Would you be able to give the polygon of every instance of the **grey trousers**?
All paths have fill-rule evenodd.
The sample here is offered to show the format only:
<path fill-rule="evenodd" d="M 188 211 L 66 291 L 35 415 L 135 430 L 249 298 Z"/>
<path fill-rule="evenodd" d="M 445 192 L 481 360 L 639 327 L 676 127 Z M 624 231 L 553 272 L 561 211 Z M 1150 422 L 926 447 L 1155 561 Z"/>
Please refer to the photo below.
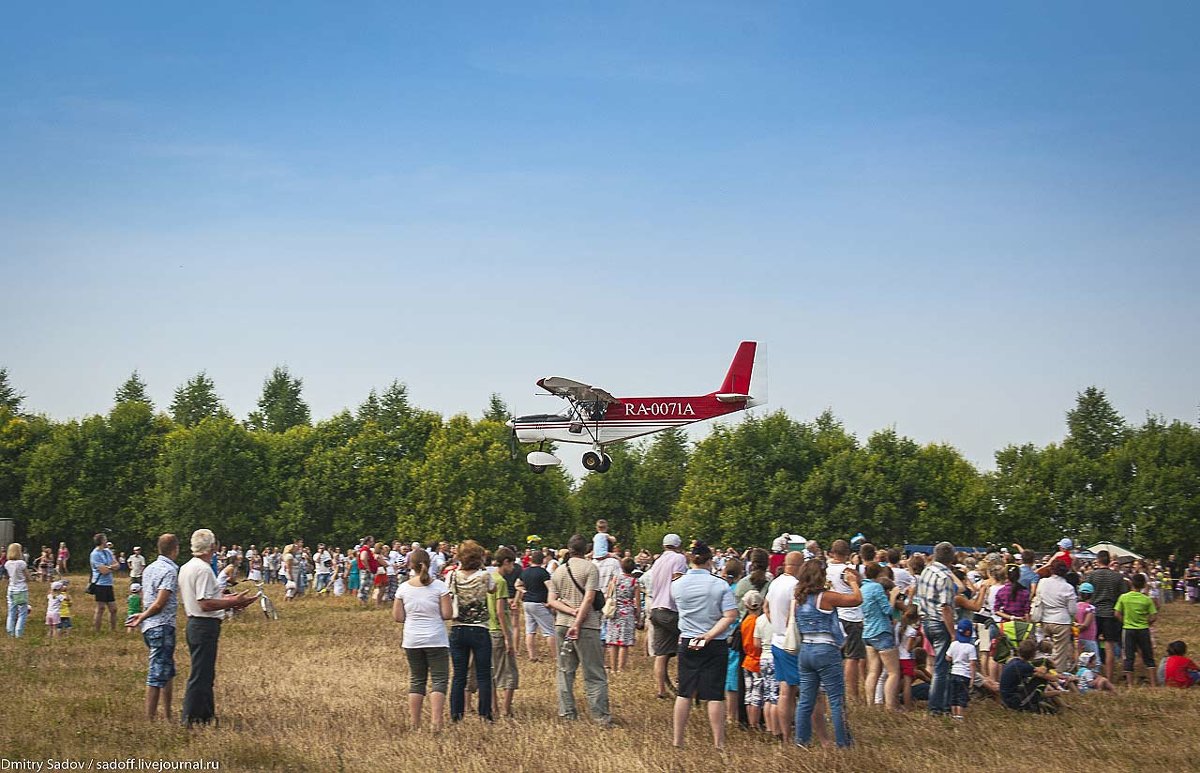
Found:
<path fill-rule="evenodd" d="M 557 676 L 559 714 L 562 718 L 576 719 L 578 715 L 573 690 L 576 672 L 582 665 L 585 691 L 590 713 L 594 720 L 606 724 L 611 721 L 609 703 L 607 675 L 604 666 L 604 647 L 598 629 L 581 629 L 578 638 L 565 647 L 567 626 L 556 626 L 556 640 L 558 645 Z"/>

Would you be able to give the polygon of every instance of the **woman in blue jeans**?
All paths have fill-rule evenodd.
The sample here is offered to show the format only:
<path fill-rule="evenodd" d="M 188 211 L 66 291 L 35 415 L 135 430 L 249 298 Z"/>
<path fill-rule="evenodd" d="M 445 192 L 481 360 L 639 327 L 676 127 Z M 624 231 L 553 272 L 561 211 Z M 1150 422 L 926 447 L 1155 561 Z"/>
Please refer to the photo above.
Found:
<path fill-rule="evenodd" d="M 823 566 L 816 560 L 809 560 L 801 567 L 793 603 L 795 624 L 801 639 L 798 655 L 799 679 L 799 697 L 795 718 L 795 736 L 797 745 L 806 746 L 812 741 L 812 715 L 820 687 L 824 688 L 830 707 L 837 745 L 845 748 L 853 744 L 845 713 L 845 690 L 841 649 L 845 638 L 835 608 L 857 606 L 863 601 L 857 571 L 848 566 L 843 574 L 852 591 L 848 594 L 825 590 L 826 578 Z"/>
<path fill-rule="evenodd" d="M 458 547 L 459 568 L 451 573 L 448 585 L 457 614 L 452 618 L 449 639 L 449 649 L 453 670 L 450 699 L 450 717 L 452 722 L 461 721 L 465 710 L 465 694 L 472 657 L 478 686 L 478 711 L 480 716 L 489 721 L 493 720 L 491 667 L 492 653 L 491 638 L 488 627 L 487 594 L 495 589 L 495 580 L 484 568 L 484 548 L 474 540 L 467 540 Z"/>

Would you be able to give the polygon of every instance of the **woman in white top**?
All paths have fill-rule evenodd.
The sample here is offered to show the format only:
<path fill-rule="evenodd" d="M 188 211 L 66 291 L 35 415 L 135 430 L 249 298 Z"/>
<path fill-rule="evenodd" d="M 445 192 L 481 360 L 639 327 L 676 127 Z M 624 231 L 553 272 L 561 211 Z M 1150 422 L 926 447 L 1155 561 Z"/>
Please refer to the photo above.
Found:
<path fill-rule="evenodd" d="M 1073 670 L 1074 650 L 1072 643 L 1072 628 L 1077 610 L 1077 596 L 1075 588 L 1064 578 L 1071 568 L 1065 561 L 1056 560 L 1051 563 L 1051 575 L 1039 581 L 1035 587 L 1035 599 L 1040 599 L 1042 607 L 1041 623 L 1043 632 L 1052 642 L 1052 660 L 1058 673 L 1068 673 Z"/>
<path fill-rule="evenodd" d="M 979 663 L 982 672 L 985 676 L 998 681 L 1001 665 L 991 658 L 992 642 L 1001 635 L 999 626 L 1002 621 L 996 613 L 996 596 L 1007 580 L 1006 567 L 1001 560 L 986 566 L 986 577 L 978 587 L 978 591 L 981 602 L 980 609 L 974 614 L 973 619 L 980 657 Z"/>
<path fill-rule="evenodd" d="M 11 543 L 7 549 L 7 562 L 3 565 L 9 581 L 7 593 L 8 610 L 6 620 L 6 632 L 10 635 L 18 638 L 22 636 L 29 612 L 27 574 L 27 564 L 23 557 L 22 546 L 18 543 Z"/>
<path fill-rule="evenodd" d="M 397 588 L 393 608 L 393 620 L 404 625 L 402 643 L 410 670 L 409 704 L 412 729 L 418 729 L 428 681 L 432 678 L 430 703 L 432 728 L 436 731 L 442 728 L 445 702 L 449 679 L 449 641 L 445 623 L 452 615 L 452 604 L 449 589 L 445 583 L 430 576 L 430 555 L 424 549 L 415 549 L 407 556 L 412 577 Z"/>

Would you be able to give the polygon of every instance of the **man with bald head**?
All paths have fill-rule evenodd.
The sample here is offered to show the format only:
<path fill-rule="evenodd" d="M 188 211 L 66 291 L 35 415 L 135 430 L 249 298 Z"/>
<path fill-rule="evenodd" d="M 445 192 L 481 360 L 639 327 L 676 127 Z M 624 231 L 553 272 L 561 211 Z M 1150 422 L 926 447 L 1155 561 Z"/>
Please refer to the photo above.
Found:
<path fill-rule="evenodd" d="M 764 610 L 772 625 L 772 635 L 771 645 L 779 688 L 777 715 L 783 719 L 781 723 L 783 741 L 787 741 L 794 726 L 794 715 L 799 683 L 797 653 L 783 650 L 784 642 L 799 571 L 805 559 L 803 552 L 791 551 L 786 554 L 782 573 L 772 581 L 768 587 Z"/>

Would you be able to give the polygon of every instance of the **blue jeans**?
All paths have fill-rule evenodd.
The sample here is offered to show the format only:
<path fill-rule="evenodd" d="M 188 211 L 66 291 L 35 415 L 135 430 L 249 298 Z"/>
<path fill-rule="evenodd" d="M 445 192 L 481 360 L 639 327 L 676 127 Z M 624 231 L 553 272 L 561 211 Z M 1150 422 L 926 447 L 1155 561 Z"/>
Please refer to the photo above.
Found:
<path fill-rule="evenodd" d="M 845 696 L 842 653 L 836 646 L 827 644 L 808 644 L 802 643 L 797 656 L 799 672 L 799 696 L 795 718 L 795 736 L 797 744 L 807 746 L 811 742 L 812 730 L 812 713 L 817 701 L 819 688 L 824 687 L 830 707 L 836 742 L 839 747 L 851 747 L 853 740 L 845 717 Z"/>
<path fill-rule="evenodd" d="M 467 672 L 469 659 L 473 653 L 478 690 L 478 711 L 481 717 L 492 720 L 492 688 L 491 669 L 492 651 L 490 634 L 486 627 L 459 625 L 451 628 L 449 639 L 450 658 L 453 664 L 450 698 L 450 719 L 457 722 L 463 718 L 465 707 L 465 693 L 468 677 Z"/>
<path fill-rule="evenodd" d="M 330 582 L 332 574 L 317 573 L 315 576 L 315 592 L 320 593 Z"/>
<path fill-rule="evenodd" d="M 945 658 L 953 637 L 941 620 L 934 622 L 924 622 L 923 627 L 924 634 L 934 649 L 932 675 L 928 708 L 930 713 L 936 715 L 949 713 L 950 681 L 951 663 Z"/>
<path fill-rule="evenodd" d="M 8 606 L 6 621 L 6 629 L 7 633 L 16 637 L 21 637 L 25 627 L 30 608 L 27 602 L 28 592 L 24 591 L 15 592 L 10 589 L 7 594 Z M 14 597 L 19 593 L 27 600 L 21 604 L 14 603 Z"/>

